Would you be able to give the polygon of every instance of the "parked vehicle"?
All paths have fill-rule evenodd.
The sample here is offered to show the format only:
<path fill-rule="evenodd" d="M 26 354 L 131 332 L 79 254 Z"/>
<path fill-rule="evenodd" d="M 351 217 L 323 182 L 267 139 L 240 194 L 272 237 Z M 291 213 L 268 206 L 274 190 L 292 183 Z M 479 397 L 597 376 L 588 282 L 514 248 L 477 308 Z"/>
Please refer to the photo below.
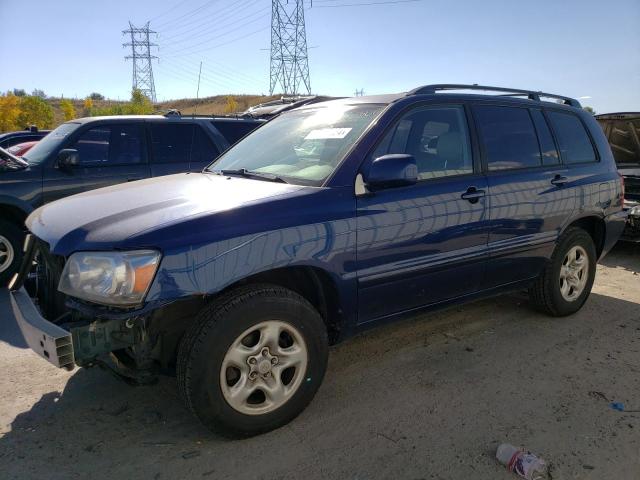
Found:
<path fill-rule="evenodd" d="M 166 116 L 122 116 L 81 118 L 62 124 L 21 157 L 28 162 L 19 170 L 0 170 L 0 252 L 8 252 L 5 256 L 0 255 L 0 282 L 6 283 L 16 271 L 20 263 L 24 234 L 24 219 L 36 208 L 46 203 L 74 194 L 114 184 L 181 172 L 199 172 L 233 143 L 264 122 L 259 120 L 221 117 L 184 117 L 174 114 Z"/>
<path fill-rule="evenodd" d="M 21 131 L 10 132 L 4 133 L 0 133 L 0 148 L 6 149 L 20 143 L 31 141 L 38 141 L 47 135 L 51 130 L 38 130 L 38 127 L 33 126 Z"/>
<path fill-rule="evenodd" d="M 625 200 L 624 209 L 628 214 L 627 225 L 621 238 L 627 241 L 640 242 L 640 112 L 633 113 L 614 113 L 597 115 L 596 118 L 602 127 L 609 142 L 620 174 L 624 177 L 625 185 Z"/>
<path fill-rule="evenodd" d="M 285 425 L 305 408 L 321 384 L 327 364 L 328 346 L 363 330 L 412 313 L 527 288 L 534 306 L 552 316 L 566 316 L 580 309 L 590 293 L 598 260 L 614 245 L 624 227 L 622 183 L 601 127 L 575 100 L 555 95 L 493 87 L 430 85 L 402 94 L 352 98 L 308 105 L 282 114 L 239 142 L 202 173 L 173 175 L 100 189 L 43 206 L 29 216 L 25 263 L 10 286 L 13 311 L 30 347 L 48 361 L 61 367 L 108 365 L 121 375 L 144 382 L 161 372 L 176 371 L 180 393 L 191 411 L 210 429 L 231 436 L 253 435 Z M 38 303 L 45 314 L 40 314 L 22 287 L 33 258 L 38 259 Z M 498 91 L 501 96 L 453 93 L 459 89 Z M 542 101 L 547 96 L 565 104 Z"/>
<path fill-rule="evenodd" d="M 38 143 L 38 141 L 26 141 L 28 142 L 19 143 L 5 149 L 10 153 L 19 157 L 22 156 Z"/>

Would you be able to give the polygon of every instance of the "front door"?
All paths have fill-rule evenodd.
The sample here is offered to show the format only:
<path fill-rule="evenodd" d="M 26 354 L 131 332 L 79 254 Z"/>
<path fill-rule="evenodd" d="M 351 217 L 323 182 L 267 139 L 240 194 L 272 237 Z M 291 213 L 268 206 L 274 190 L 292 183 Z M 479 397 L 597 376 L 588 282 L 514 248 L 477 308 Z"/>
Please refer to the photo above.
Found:
<path fill-rule="evenodd" d="M 91 127 L 79 133 L 75 140 L 65 147 L 75 149 L 79 152 L 79 165 L 66 170 L 58 168 L 54 162 L 46 168 L 44 175 L 43 199 L 45 203 L 78 193 L 115 184 L 141 179 L 149 176 L 149 167 L 144 154 L 144 137 L 141 125 L 137 124 L 105 124 Z"/>
<path fill-rule="evenodd" d="M 462 105 L 417 107 L 405 113 L 385 135 L 369 159 L 391 153 L 407 153 L 415 156 L 420 180 L 414 185 L 377 191 L 357 198 L 357 242 L 359 323 L 363 323 L 404 311 L 466 295 L 479 289 L 484 275 L 487 241 L 487 230 L 485 218 L 487 182 L 473 156 L 465 109 Z"/>

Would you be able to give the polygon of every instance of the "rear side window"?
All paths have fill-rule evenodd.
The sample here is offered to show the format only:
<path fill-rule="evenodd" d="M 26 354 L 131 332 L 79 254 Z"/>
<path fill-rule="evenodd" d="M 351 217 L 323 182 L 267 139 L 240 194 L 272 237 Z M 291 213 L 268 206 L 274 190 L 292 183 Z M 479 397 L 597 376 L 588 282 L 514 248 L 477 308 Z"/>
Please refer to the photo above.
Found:
<path fill-rule="evenodd" d="M 190 155 L 194 132 L 194 124 L 160 123 L 151 123 L 152 148 L 153 158 L 155 163 L 189 163 L 190 159 Z"/>
<path fill-rule="evenodd" d="M 206 134 L 201 127 L 197 126 L 195 127 L 191 158 L 191 162 L 208 163 L 212 162 L 220 153 L 217 148 Z"/>
<path fill-rule="evenodd" d="M 480 139 L 484 146 L 485 154 L 489 170 L 498 170 L 537 167 L 541 165 L 542 160 L 536 132 L 528 109 L 517 107 L 489 106 L 474 106 L 474 113 L 480 134 Z"/>
<path fill-rule="evenodd" d="M 572 164 L 597 161 L 596 155 L 588 135 L 582 123 L 576 115 L 554 111 L 547 112 L 558 142 L 562 159 L 567 164 Z"/>
<path fill-rule="evenodd" d="M 248 122 L 242 121 L 231 120 L 227 121 L 213 121 L 212 123 L 229 143 L 229 144 L 233 144 L 260 125 L 258 122 Z"/>

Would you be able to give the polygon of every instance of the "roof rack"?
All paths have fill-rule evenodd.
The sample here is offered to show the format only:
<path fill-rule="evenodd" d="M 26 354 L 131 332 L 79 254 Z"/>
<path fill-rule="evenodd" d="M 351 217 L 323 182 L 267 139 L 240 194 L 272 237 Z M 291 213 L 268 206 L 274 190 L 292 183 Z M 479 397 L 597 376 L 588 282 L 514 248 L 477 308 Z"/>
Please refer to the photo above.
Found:
<path fill-rule="evenodd" d="M 418 87 L 406 93 L 407 95 L 428 94 L 434 94 L 439 91 L 456 90 L 475 90 L 501 92 L 507 96 L 525 96 L 529 99 L 536 101 L 541 101 L 540 97 L 552 98 L 562 100 L 563 103 L 577 108 L 581 108 L 581 103 L 577 100 L 569 97 L 537 91 L 524 90 L 481 85 L 475 84 L 434 84 Z"/>

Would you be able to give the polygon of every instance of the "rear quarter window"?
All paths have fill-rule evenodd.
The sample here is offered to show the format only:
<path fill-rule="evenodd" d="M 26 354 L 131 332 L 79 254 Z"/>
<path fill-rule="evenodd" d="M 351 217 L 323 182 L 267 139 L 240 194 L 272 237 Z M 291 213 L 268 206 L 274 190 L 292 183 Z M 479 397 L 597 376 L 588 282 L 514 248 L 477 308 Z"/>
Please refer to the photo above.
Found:
<path fill-rule="evenodd" d="M 194 132 L 194 124 L 165 123 L 151 123 L 152 152 L 154 163 L 189 163 Z"/>
<path fill-rule="evenodd" d="M 550 121 L 557 140 L 560 151 L 561 158 L 565 164 L 573 164 L 597 161 L 597 157 L 590 139 L 586 130 L 579 118 L 575 114 L 553 111 L 548 111 L 547 114 Z"/>

